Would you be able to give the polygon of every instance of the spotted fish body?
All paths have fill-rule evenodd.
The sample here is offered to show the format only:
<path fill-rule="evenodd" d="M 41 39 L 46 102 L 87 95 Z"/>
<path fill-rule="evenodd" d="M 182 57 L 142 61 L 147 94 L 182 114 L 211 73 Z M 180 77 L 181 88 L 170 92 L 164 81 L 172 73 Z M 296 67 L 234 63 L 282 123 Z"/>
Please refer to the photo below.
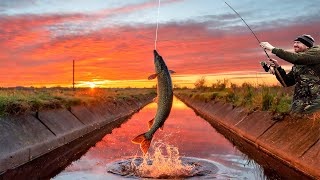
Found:
<path fill-rule="evenodd" d="M 154 134 L 158 129 L 163 127 L 164 123 L 168 117 L 170 113 L 172 106 L 173 97 L 172 84 L 170 73 L 174 73 L 174 71 L 168 70 L 168 69 L 164 61 L 160 55 L 158 54 L 156 50 L 154 50 L 154 61 L 156 74 L 149 76 L 149 79 L 154 79 L 156 76 L 158 82 L 157 87 L 157 97 L 158 105 L 157 112 L 153 120 L 150 121 L 149 124 L 151 127 L 148 132 L 145 133 L 138 136 L 132 140 L 133 143 L 140 144 L 141 150 L 145 153 L 147 152 L 151 143 L 152 138 Z"/>

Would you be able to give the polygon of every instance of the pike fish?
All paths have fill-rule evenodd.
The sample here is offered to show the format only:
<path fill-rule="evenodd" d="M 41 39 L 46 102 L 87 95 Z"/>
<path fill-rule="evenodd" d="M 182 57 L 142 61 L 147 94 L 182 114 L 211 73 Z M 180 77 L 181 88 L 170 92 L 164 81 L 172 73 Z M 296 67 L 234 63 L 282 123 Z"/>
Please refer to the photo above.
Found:
<path fill-rule="evenodd" d="M 158 102 L 157 112 L 154 118 L 148 122 L 149 126 L 149 131 L 138 136 L 131 141 L 136 144 L 140 144 L 140 147 L 143 153 L 146 154 L 149 148 L 154 134 L 159 128 L 162 129 L 164 124 L 170 113 L 172 106 L 173 97 L 172 82 L 171 78 L 170 73 L 176 73 L 173 71 L 168 69 L 163 59 L 155 49 L 154 52 L 154 61 L 155 69 L 156 73 L 149 76 L 148 78 L 149 80 L 157 78 L 157 97 L 154 101 Z"/>

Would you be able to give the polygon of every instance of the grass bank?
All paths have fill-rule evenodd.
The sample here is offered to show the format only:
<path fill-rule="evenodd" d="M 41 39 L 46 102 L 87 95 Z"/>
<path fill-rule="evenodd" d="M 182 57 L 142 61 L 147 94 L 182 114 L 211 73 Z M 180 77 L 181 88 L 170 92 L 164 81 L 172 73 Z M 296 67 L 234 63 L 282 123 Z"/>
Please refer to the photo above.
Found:
<path fill-rule="evenodd" d="M 89 105 L 102 103 L 117 99 L 127 99 L 134 98 L 138 99 L 142 96 L 148 94 L 154 94 L 157 92 L 153 89 L 139 89 L 135 88 L 117 89 L 104 89 L 96 88 L 92 89 L 88 88 L 84 89 L 77 89 L 74 91 L 68 88 L 37 88 L 27 89 L 5 88 L 0 88 L 0 116 L 15 115 L 22 114 L 29 111 L 38 111 L 47 109 L 68 108 L 74 105 Z"/>
<path fill-rule="evenodd" d="M 210 87 L 201 86 L 194 89 L 181 88 L 175 89 L 175 93 L 180 94 L 187 95 L 188 97 L 204 101 L 218 100 L 224 102 L 231 103 L 235 106 L 239 106 L 244 107 L 250 111 L 254 111 L 258 110 L 262 111 L 281 112 L 288 112 L 290 109 L 290 105 L 292 100 L 293 92 L 293 87 L 285 88 L 278 86 L 271 86 L 261 85 L 255 88 L 252 84 L 245 83 L 240 86 L 233 84 L 232 83 L 229 87 L 224 83 L 219 82 L 219 83 L 214 84 Z"/>

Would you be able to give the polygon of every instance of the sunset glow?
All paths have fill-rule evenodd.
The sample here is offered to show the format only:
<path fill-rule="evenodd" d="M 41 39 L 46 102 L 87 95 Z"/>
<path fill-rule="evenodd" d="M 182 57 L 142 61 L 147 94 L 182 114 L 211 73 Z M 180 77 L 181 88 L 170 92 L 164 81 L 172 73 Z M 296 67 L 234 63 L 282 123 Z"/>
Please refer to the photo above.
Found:
<path fill-rule="evenodd" d="M 13 1 L 5 0 L 0 2 L 0 87 L 25 86 L 47 87 L 56 86 L 72 87 L 72 61 L 75 60 L 75 82 L 77 87 L 152 87 L 156 85 L 156 80 L 148 81 L 147 77 L 154 73 L 153 54 L 158 1 L 151 0 L 117 1 L 113 0 L 101 1 L 56 1 L 49 3 L 37 0 L 33 1 Z M 159 17 L 159 25 L 157 49 L 165 60 L 169 68 L 177 72 L 172 77 L 174 85 L 181 87 L 192 87 L 195 80 L 203 76 L 207 78 L 209 85 L 217 80 L 226 79 L 238 84 L 244 82 L 273 84 L 277 83 L 274 76 L 264 72 L 259 63 L 267 58 L 251 33 L 243 23 L 223 2 L 206 0 L 200 2 L 192 0 L 162 0 Z M 268 41 L 274 45 L 288 50 L 292 49 L 292 42 L 295 37 L 302 34 L 311 34 L 316 40 L 316 45 L 319 37 L 320 20 L 316 0 L 292 2 L 288 3 L 271 0 L 261 2 L 249 0 L 242 2 L 231 0 L 229 2 L 243 17 L 255 32 L 261 41 Z M 279 62 L 290 69 L 291 65 L 281 60 Z M 269 4 L 277 3 L 276 7 Z M 309 11 L 300 11 L 307 8 Z"/>
<path fill-rule="evenodd" d="M 96 85 L 93 83 L 89 83 L 90 88 L 95 88 Z"/>

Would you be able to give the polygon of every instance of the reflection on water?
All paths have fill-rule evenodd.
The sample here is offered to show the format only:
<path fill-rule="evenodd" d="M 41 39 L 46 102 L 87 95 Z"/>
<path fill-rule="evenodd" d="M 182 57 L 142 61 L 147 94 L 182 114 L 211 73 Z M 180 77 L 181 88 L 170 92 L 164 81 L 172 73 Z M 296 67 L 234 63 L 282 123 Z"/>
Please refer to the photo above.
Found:
<path fill-rule="evenodd" d="M 172 145 L 178 148 L 180 156 L 193 157 L 207 161 L 215 165 L 219 169 L 214 177 L 218 179 L 234 178 L 237 179 L 264 179 L 263 173 L 257 164 L 246 159 L 246 156 L 232 146 L 230 142 L 225 139 L 222 135 L 216 132 L 208 122 L 197 116 L 194 112 L 178 99 L 174 98 L 171 114 L 165 123 L 163 131 L 157 131 L 153 139 L 153 143 L 160 140 L 165 143 Z M 130 142 L 137 135 L 148 130 L 147 122 L 153 118 L 156 112 L 157 104 L 151 103 L 145 107 L 119 128 L 113 130 L 112 133 L 107 135 L 78 160 L 74 162 L 62 172 L 53 179 L 122 179 L 123 177 L 111 174 L 107 172 L 106 165 L 117 160 L 129 159 L 135 156 L 142 156 L 139 146 Z"/>

